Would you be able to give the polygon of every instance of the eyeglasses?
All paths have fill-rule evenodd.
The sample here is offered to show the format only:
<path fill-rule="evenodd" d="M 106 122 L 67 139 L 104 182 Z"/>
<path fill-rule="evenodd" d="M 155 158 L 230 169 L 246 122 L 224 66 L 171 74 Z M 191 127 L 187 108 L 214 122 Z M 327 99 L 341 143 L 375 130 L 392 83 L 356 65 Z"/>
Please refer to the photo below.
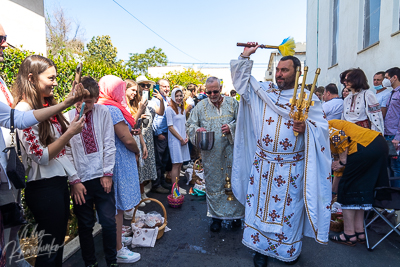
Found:
<path fill-rule="evenodd" d="M 207 91 L 206 93 L 207 95 L 211 95 L 212 93 L 215 94 L 215 95 L 220 93 L 220 91 L 218 90 L 214 90 L 216 91 Z"/>
<path fill-rule="evenodd" d="M 0 45 L 1 45 L 5 42 L 6 42 L 7 35 L 4 36 L 0 35 Z"/>
<path fill-rule="evenodd" d="M 143 88 L 150 88 L 151 84 L 138 84 Z"/>

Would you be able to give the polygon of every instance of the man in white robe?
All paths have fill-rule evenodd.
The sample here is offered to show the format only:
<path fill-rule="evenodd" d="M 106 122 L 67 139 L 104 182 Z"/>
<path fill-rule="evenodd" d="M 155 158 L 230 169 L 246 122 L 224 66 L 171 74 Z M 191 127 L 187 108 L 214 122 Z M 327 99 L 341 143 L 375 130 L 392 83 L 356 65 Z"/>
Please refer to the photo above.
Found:
<path fill-rule="evenodd" d="M 221 223 L 223 219 L 229 219 L 234 220 L 231 226 L 238 227 L 242 226 L 241 220 L 244 216 L 244 207 L 235 199 L 231 201 L 227 200 L 224 187 L 226 183 L 225 179 L 227 175 L 231 178 L 233 151 L 233 141 L 235 137 L 236 120 L 238 107 L 238 103 L 234 98 L 221 96 L 221 88 L 219 79 L 215 77 L 209 77 L 206 82 L 206 92 L 209 97 L 204 100 L 199 102 L 192 110 L 189 118 L 186 123 L 187 133 L 192 143 L 195 144 L 195 140 L 196 132 L 203 131 L 214 132 L 214 144 L 212 150 L 201 150 L 202 161 L 204 168 L 204 174 L 206 186 L 207 208 L 207 216 L 212 217 L 213 221 L 210 227 L 210 231 L 217 232 L 221 230 Z"/>
<path fill-rule="evenodd" d="M 329 231 L 331 194 L 330 171 L 331 162 L 328 135 L 328 122 L 324 119 L 320 100 L 314 95 L 315 105 L 310 108 L 306 122 L 294 121 L 289 117 L 290 107 L 289 101 L 293 94 L 296 67 L 301 65 L 296 57 L 283 57 L 276 68 L 276 81 L 279 89 L 273 88 L 270 83 L 260 83 L 250 75 L 253 63 L 249 58 L 259 46 L 245 48 L 239 59 L 231 61 L 231 68 L 233 84 L 236 90 L 241 96 L 235 141 L 232 177 L 232 186 L 235 196 L 245 207 L 245 226 L 242 243 L 255 251 L 254 266 L 266 266 L 268 256 L 293 264 L 298 260 L 302 247 L 302 234 L 312 237 L 321 244 L 327 244 Z M 293 130 L 299 133 L 297 137 L 293 134 Z"/>

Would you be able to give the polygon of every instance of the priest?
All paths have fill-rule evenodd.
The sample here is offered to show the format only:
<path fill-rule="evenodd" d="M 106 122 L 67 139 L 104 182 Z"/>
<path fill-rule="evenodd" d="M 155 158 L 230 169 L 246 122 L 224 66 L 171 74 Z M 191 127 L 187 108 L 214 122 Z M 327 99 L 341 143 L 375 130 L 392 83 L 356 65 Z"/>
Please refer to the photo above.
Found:
<path fill-rule="evenodd" d="M 330 207 L 331 195 L 330 170 L 331 164 L 327 122 L 324 118 L 319 99 L 313 94 L 315 105 L 311 107 L 306 121 L 295 121 L 289 117 L 290 106 L 296 74 L 296 68 L 302 64 L 295 56 L 285 56 L 277 64 L 275 77 L 278 89 L 268 82 L 260 83 L 251 74 L 253 63 L 249 56 L 257 51 L 258 43 L 249 43 L 252 47 L 245 47 L 238 60 L 231 60 L 231 73 L 234 87 L 241 97 L 238 114 L 237 129 L 235 139 L 232 179 L 232 188 L 235 196 L 245 207 L 245 227 L 242 240 L 243 244 L 256 251 L 254 262 L 255 266 L 267 266 L 267 257 L 273 257 L 290 264 L 297 262 L 302 249 L 302 235 L 312 237 L 319 243 L 327 245 L 330 221 Z M 294 131 L 299 133 L 296 137 Z"/>
<path fill-rule="evenodd" d="M 186 123 L 187 133 L 192 144 L 196 144 L 195 140 L 196 132 L 203 131 L 214 132 L 214 147 L 210 150 L 202 150 L 201 153 L 206 185 L 206 193 L 208 209 L 207 214 L 213 221 L 210 227 L 210 231 L 217 232 L 221 230 L 221 223 L 223 219 L 233 220 L 233 227 L 241 227 L 241 220 L 244 216 L 244 206 L 239 203 L 236 199 L 232 201 L 228 201 L 224 188 L 226 175 L 231 176 L 233 152 L 233 143 L 235 136 L 236 121 L 238 106 L 238 102 L 233 97 L 224 97 L 220 94 L 222 89 L 219 78 L 213 77 L 209 77 L 206 81 L 205 87 L 208 98 L 199 102 L 192 110 L 189 118 Z"/>

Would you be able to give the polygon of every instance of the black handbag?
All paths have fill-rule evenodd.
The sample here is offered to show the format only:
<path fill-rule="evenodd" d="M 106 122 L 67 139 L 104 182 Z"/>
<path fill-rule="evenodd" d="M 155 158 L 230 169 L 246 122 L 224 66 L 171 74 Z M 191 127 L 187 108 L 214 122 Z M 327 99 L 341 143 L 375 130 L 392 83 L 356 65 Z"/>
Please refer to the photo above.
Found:
<path fill-rule="evenodd" d="M 5 228 L 9 228 L 22 225 L 27 224 L 27 221 L 25 220 L 23 211 L 20 204 L 16 202 L 13 202 L 8 204 L 0 206 L 0 209 L 3 221 L 3 227 Z"/>
<path fill-rule="evenodd" d="M 391 140 L 386 140 L 388 147 L 389 151 L 388 156 L 391 157 L 397 157 L 398 155 L 396 149 L 393 144 Z"/>
<path fill-rule="evenodd" d="M 21 160 L 21 152 L 19 140 L 18 133 L 14 133 L 14 109 L 11 109 L 10 116 L 10 124 L 11 146 L 4 149 L 3 152 L 9 152 L 9 157 L 6 172 L 9 179 L 12 183 L 16 189 L 21 189 L 26 187 L 25 179 L 25 169 L 23 164 Z M 14 137 L 16 143 L 14 143 Z M 15 147 L 17 147 L 17 152 L 15 148 Z"/>

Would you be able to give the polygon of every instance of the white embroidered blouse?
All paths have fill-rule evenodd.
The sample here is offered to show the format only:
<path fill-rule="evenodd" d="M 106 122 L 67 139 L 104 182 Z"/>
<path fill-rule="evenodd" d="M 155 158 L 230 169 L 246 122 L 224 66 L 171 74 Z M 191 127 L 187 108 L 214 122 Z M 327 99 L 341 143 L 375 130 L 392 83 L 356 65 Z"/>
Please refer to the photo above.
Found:
<path fill-rule="evenodd" d="M 81 133 L 74 136 L 70 141 L 70 147 L 66 147 L 67 156 L 74 165 L 82 182 L 105 176 L 113 176 L 113 171 L 115 163 L 115 152 L 116 154 L 114 127 L 110 113 L 107 106 L 95 104 L 92 110 L 86 113 L 86 122 L 84 128 Z M 76 109 L 73 109 L 64 114 L 64 115 L 70 123 L 78 113 Z"/>
<path fill-rule="evenodd" d="M 355 123 L 361 121 L 367 120 L 368 119 L 371 123 L 371 129 L 380 132 L 384 135 L 384 122 L 381 110 L 380 105 L 377 100 L 374 93 L 369 90 L 362 90 L 353 94 L 352 92 L 344 99 L 343 108 L 343 113 L 341 119 Z"/>
<path fill-rule="evenodd" d="M 48 147 L 47 147 L 40 143 L 39 138 L 39 123 L 23 130 L 18 130 L 18 134 L 22 145 L 21 152 L 24 165 L 26 170 L 29 170 L 27 183 L 43 179 L 51 178 L 57 176 L 68 176 L 69 183 L 77 179 L 78 179 L 77 172 L 68 158 L 67 159 L 65 148 L 61 150 L 55 158 L 51 159 L 49 157 Z M 62 134 L 60 122 L 52 121 L 51 128 L 52 135 L 54 139 L 58 139 Z M 24 102 L 19 102 L 15 108 L 16 110 L 27 111 L 32 109 L 28 103 Z"/>

